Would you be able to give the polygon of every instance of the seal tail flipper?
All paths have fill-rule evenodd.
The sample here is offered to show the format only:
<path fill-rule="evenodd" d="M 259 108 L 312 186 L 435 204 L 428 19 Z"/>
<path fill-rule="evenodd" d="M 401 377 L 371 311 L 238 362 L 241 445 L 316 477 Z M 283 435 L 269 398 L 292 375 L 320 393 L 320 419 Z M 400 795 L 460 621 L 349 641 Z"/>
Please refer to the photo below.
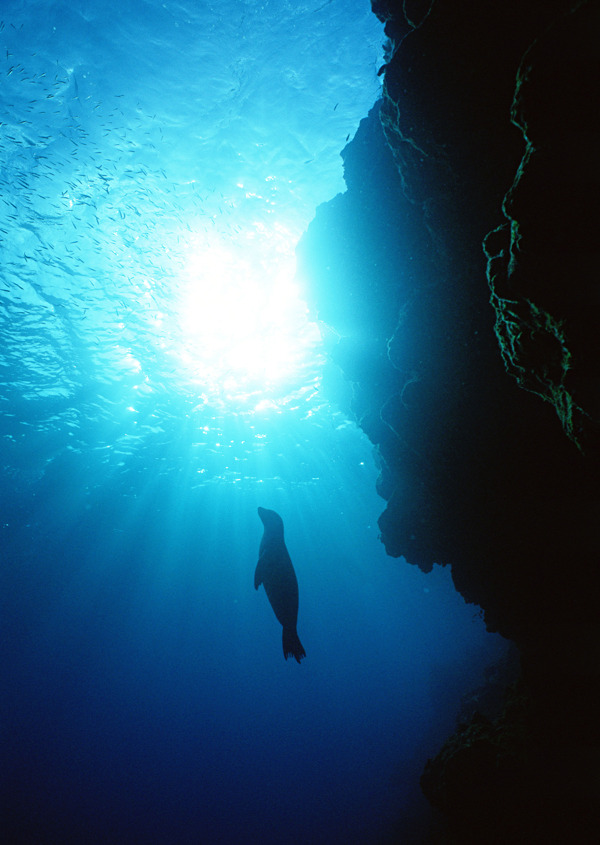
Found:
<path fill-rule="evenodd" d="M 286 660 L 291 654 L 299 664 L 302 658 L 306 657 L 306 653 L 299 639 L 296 629 L 286 628 L 284 626 L 282 635 L 284 656 Z"/>

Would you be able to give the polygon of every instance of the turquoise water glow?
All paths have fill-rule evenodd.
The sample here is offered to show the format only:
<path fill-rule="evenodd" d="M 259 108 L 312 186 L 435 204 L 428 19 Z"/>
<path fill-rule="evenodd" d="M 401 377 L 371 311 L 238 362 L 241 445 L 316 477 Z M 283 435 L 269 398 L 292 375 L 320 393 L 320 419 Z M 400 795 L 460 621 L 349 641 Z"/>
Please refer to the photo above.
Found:
<path fill-rule="evenodd" d="M 425 760 L 451 730 L 460 698 L 503 647 L 453 590 L 448 569 L 427 575 L 385 556 L 375 523 L 384 503 L 375 494 L 377 472 L 368 440 L 322 389 L 324 351 L 294 270 L 294 247 L 319 205 L 344 189 L 339 153 L 379 94 L 382 30 L 366 0 L 298 2 L 106 0 L 4 0 L 0 17 L 0 354 L 1 572 L 7 816 L 11 842 L 108 843 L 374 843 L 389 824 L 423 811 L 417 780 Z M 281 630 L 263 593 L 252 586 L 261 532 L 258 504 L 280 512 L 300 585 L 299 634 L 308 654 L 301 667 L 281 657 Z M 440 697 L 439 677 L 451 679 Z"/>
<path fill-rule="evenodd" d="M 176 391 L 193 407 L 204 404 L 215 410 L 251 410 L 258 402 L 276 403 L 298 388 L 303 396 L 319 383 L 318 330 L 311 324 L 294 277 L 294 248 L 318 204 L 343 189 L 339 152 L 377 96 L 381 29 L 363 1 L 349 14 L 346 4 L 250 3 L 98 3 L 8 3 L 3 23 L 2 196 L 0 233 L 4 251 L 4 330 L 10 342 L 3 352 L 26 397 L 70 400 L 82 387 L 103 382 L 91 413 L 111 417 L 129 406 L 146 419 Z M 16 351 L 27 343 L 27 359 Z"/>

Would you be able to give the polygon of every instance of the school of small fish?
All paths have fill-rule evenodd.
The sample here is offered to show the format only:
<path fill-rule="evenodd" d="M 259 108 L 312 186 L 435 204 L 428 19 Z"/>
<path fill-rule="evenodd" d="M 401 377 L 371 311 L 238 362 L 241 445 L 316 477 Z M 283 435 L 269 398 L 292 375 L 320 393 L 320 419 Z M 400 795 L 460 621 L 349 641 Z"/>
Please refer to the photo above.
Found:
<path fill-rule="evenodd" d="M 262 172 L 256 173 L 241 138 L 243 113 L 251 99 L 251 62 L 242 55 L 229 61 L 228 77 L 215 71 L 210 102 L 192 118 L 203 84 L 202 78 L 189 85 L 185 132 L 173 119 L 177 104 L 168 92 L 176 71 L 166 63 L 164 92 L 145 91 L 138 81 L 103 84 L 102 71 L 72 59 L 48 23 L 44 38 L 36 38 L 31 17 L 22 22 L 16 17 L 0 21 L 0 345 L 0 399 L 9 416 L 39 430 L 70 429 L 76 437 L 82 419 L 92 417 L 116 428 L 129 413 L 140 425 L 116 436 L 133 448 L 143 431 L 164 431 L 165 420 L 200 409 L 199 420 L 219 431 L 219 410 L 206 411 L 215 399 L 189 374 L 182 374 L 180 351 L 183 344 L 178 317 L 186 305 L 183 280 L 189 275 L 189 258 L 224 243 L 262 262 L 286 248 L 290 253 L 311 215 L 311 199 L 302 198 L 299 185 L 281 176 L 313 161 L 317 176 L 324 170 L 323 158 L 300 133 L 285 149 L 269 149 L 268 119 L 251 133 L 250 146 L 260 151 Z M 294 402 L 311 402 L 316 382 L 314 361 L 306 363 Z M 225 105 L 223 114 L 212 125 L 208 119 L 215 100 Z M 220 182 L 220 160 L 230 167 L 228 178 Z M 239 180 L 231 179 L 231 161 L 239 161 Z M 290 84 L 299 84 L 290 69 L 284 69 Z M 328 106 L 337 121 L 337 100 Z"/>

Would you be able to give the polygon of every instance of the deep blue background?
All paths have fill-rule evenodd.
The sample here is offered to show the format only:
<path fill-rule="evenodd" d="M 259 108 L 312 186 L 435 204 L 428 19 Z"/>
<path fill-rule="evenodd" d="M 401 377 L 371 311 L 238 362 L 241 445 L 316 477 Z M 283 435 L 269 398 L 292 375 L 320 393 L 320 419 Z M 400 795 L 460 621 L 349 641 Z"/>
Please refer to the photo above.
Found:
<path fill-rule="evenodd" d="M 356 451 L 365 447 L 355 430 L 340 431 L 340 454 L 323 463 L 323 479 L 301 486 L 270 481 L 244 490 L 224 484 L 191 489 L 184 483 L 154 476 L 152 465 L 139 473 L 132 493 L 112 479 L 81 500 L 76 458 L 5 501 L 3 541 L 4 719 L 8 800 L 15 841 L 79 841 L 367 842 L 398 813 L 410 815 L 422 805 L 416 784 L 423 765 L 453 727 L 462 694 L 482 682 L 481 668 L 502 651 L 502 640 L 485 634 L 479 617 L 454 591 L 446 568 L 424 575 L 406 564 L 385 558 L 373 523 L 381 503 L 371 491 L 375 473 L 357 465 Z M 282 659 L 281 629 L 262 590 L 254 592 L 252 581 L 262 527 L 255 510 L 258 502 L 276 508 L 286 519 L 287 542 L 300 582 L 299 632 L 308 655 L 301 665 Z"/>

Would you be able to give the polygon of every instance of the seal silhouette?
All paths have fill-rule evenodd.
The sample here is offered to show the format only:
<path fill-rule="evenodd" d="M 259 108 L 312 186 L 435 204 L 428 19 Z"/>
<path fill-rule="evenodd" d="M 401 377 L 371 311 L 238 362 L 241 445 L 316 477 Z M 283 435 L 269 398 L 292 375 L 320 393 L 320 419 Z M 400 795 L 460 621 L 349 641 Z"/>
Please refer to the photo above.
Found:
<path fill-rule="evenodd" d="M 255 570 L 254 585 L 256 590 L 262 583 L 273 610 L 283 629 L 282 633 L 283 649 L 285 660 L 291 654 L 299 664 L 306 654 L 296 631 L 299 599 L 298 583 L 294 568 L 284 541 L 284 528 L 282 519 L 274 510 L 258 507 L 258 514 L 264 526 L 264 531 L 259 550 L 259 559 Z"/>

